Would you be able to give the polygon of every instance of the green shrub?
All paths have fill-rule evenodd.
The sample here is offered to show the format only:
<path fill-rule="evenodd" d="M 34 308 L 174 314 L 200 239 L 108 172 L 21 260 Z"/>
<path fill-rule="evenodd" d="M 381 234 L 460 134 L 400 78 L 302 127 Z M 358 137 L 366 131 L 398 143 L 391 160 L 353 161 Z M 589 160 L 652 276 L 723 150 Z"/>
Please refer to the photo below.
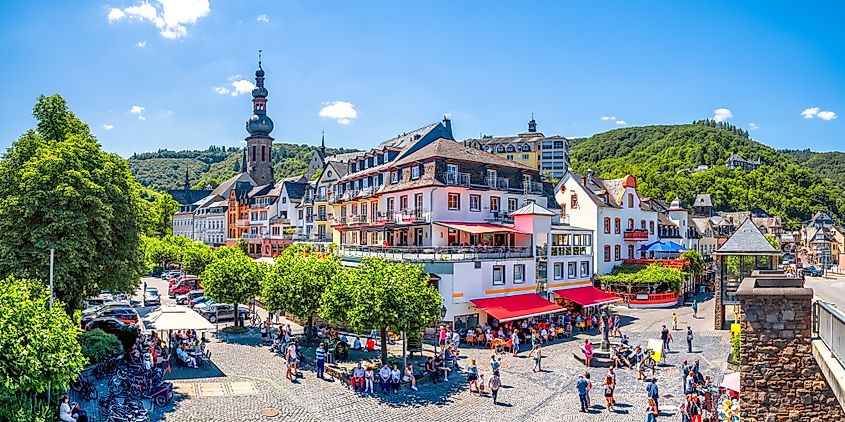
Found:
<path fill-rule="evenodd" d="M 0 421 L 19 422 L 53 422 L 57 413 L 53 408 L 43 401 L 39 399 L 33 401 L 24 397 L 16 396 L 4 396 L 0 395 Z"/>
<path fill-rule="evenodd" d="M 738 333 L 732 336 L 731 340 L 732 346 L 732 351 L 731 356 L 732 360 L 736 363 L 740 363 L 740 351 L 741 335 L 742 334 Z"/>
<path fill-rule="evenodd" d="M 124 352 L 123 345 L 119 339 L 115 335 L 105 332 L 99 328 L 94 330 L 86 331 L 79 336 L 79 340 L 82 350 L 83 356 L 87 358 L 90 363 L 97 363 L 114 356 L 120 355 Z"/>

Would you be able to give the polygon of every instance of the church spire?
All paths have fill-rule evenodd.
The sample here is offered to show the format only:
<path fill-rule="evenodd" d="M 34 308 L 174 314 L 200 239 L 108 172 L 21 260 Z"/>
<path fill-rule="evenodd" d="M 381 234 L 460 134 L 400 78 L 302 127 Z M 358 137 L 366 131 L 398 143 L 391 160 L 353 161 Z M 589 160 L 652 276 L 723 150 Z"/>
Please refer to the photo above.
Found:
<path fill-rule="evenodd" d="M 247 172 L 247 155 L 246 146 L 243 150 L 241 164 L 241 173 Z"/>
<path fill-rule="evenodd" d="M 326 132 L 322 131 L 321 146 L 320 150 L 321 150 L 322 155 L 325 157 L 326 154 L 325 149 L 325 133 Z"/>

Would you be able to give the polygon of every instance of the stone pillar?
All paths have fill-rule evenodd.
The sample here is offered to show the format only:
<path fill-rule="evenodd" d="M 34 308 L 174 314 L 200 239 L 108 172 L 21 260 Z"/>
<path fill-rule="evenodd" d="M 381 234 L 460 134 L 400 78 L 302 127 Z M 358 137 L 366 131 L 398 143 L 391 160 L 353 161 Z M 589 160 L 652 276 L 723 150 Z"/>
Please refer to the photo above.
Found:
<path fill-rule="evenodd" d="M 723 294 L 722 265 L 722 261 L 726 258 L 722 256 L 716 256 L 715 287 L 715 297 L 714 320 L 714 330 L 722 330 L 725 322 L 725 316 L 723 300 Z"/>
<path fill-rule="evenodd" d="M 812 354 L 811 335 L 813 289 L 801 287 L 801 280 L 783 279 L 745 278 L 739 287 L 737 295 L 744 313 L 742 322 L 740 371 L 741 389 L 741 418 L 743 422 L 788 420 L 793 421 L 845 421 L 845 414 L 820 370 Z"/>

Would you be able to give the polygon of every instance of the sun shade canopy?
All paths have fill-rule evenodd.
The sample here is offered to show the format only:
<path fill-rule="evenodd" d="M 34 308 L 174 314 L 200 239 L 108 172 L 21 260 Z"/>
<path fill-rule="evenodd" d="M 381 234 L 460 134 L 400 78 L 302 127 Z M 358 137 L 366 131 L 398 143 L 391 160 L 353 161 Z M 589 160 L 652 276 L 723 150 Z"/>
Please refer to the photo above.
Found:
<path fill-rule="evenodd" d="M 216 327 L 195 311 L 183 306 L 163 306 L 159 309 L 142 318 L 146 329 L 159 331 L 160 330 L 195 330 L 199 331 L 208 330 L 212 330 Z"/>
<path fill-rule="evenodd" d="M 470 223 L 448 222 L 437 222 L 436 224 L 461 231 L 467 232 L 473 234 L 501 233 L 505 233 L 528 234 L 517 230 L 511 227 L 487 223 Z"/>
<path fill-rule="evenodd" d="M 582 306 L 595 306 L 605 304 L 613 303 L 623 300 L 620 298 L 612 294 L 603 291 L 592 286 L 585 286 L 576 288 L 556 290 L 553 292 L 564 298 L 572 301 Z"/>
<path fill-rule="evenodd" d="M 561 306 L 548 301 L 533 293 L 485 299 L 475 299 L 469 301 L 475 306 L 502 322 L 559 312 L 565 310 Z"/>

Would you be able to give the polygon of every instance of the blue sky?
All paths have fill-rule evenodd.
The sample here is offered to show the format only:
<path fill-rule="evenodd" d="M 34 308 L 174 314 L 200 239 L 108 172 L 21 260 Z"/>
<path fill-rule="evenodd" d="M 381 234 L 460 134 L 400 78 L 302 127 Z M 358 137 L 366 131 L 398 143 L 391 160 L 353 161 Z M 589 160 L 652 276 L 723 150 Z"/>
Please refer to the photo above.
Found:
<path fill-rule="evenodd" d="M 0 76 L 6 81 L 0 101 L 0 146 L 6 147 L 34 124 L 30 110 L 37 95 L 59 93 L 68 100 L 74 112 L 88 122 L 106 149 L 127 156 L 139 151 L 206 148 L 209 144 L 238 146 L 246 135 L 244 123 L 251 113 L 250 95 L 238 95 L 252 79 L 258 49 L 263 49 L 269 99 L 268 113 L 277 124 L 273 134 L 277 141 L 317 144 L 324 129 L 328 146 L 367 148 L 382 140 L 450 115 L 457 139 L 487 134 L 506 135 L 524 131 L 532 112 L 546 135 L 585 136 L 618 127 L 687 122 L 716 115 L 751 132 L 752 137 L 774 147 L 845 151 L 845 33 L 842 29 L 843 3 L 729 2 L 484 2 L 480 1 L 368 2 L 149 0 L 70 1 L 64 2 L 2 2 L 0 6 Z"/>

